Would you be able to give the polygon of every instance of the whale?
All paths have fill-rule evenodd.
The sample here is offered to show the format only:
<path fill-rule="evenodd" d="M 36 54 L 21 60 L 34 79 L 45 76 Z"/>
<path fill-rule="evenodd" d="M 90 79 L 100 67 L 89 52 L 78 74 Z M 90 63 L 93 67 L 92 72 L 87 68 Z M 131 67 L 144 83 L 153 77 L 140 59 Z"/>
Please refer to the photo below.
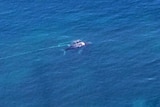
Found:
<path fill-rule="evenodd" d="M 86 42 L 81 40 L 75 40 L 69 44 L 68 43 L 68 47 L 64 49 L 66 50 L 65 51 L 77 49 L 85 47 L 90 44 L 92 44 L 90 42 Z"/>

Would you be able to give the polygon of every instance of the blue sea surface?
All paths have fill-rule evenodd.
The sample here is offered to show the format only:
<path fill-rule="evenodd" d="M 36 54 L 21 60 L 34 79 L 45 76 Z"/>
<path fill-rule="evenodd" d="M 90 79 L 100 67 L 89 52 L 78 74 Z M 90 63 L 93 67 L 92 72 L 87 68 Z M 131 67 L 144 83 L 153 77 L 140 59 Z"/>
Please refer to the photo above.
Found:
<path fill-rule="evenodd" d="M 9 0 L 0 0 L 0 107 L 160 107 L 160 0 L 38 0 L 40 1 L 32 0 L 17 0 L 13 1 Z M 76 39 L 80 39 L 88 42 L 92 42 L 92 44 L 87 46 L 82 49 L 67 51 L 65 55 L 62 51 L 66 48 L 67 44 Z"/>

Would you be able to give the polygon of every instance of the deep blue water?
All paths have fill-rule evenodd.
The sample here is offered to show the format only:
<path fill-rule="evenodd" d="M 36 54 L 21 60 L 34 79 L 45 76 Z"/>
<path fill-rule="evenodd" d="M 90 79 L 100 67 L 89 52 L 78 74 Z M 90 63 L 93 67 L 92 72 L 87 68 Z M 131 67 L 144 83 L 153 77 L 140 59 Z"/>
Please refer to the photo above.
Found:
<path fill-rule="evenodd" d="M 28 0 L 24 1 L 18 0 L 13 1 L 9 0 L 0 0 L 0 107 L 160 107 L 160 34 L 160 0 L 75 0 L 40 0 L 42 1 Z M 68 51 L 65 56 L 62 51 L 69 42 L 76 39 L 80 39 L 92 42 L 92 45 L 86 47 L 81 50 Z"/>

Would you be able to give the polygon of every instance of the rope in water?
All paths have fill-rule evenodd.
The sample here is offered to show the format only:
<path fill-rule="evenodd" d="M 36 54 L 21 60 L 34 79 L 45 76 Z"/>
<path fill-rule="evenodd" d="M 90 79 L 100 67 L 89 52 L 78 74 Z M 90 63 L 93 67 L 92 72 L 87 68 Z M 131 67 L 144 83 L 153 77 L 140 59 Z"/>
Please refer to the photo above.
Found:
<path fill-rule="evenodd" d="M 0 60 L 3 60 L 16 57 L 25 55 L 38 52 L 41 51 L 42 51 L 55 48 L 62 47 L 66 46 L 68 44 L 64 43 L 63 44 L 55 45 L 57 46 L 52 46 L 44 48 L 36 49 L 38 50 L 24 52 L 12 55 L 11 55 L 4 57 L 0 57 Z"/>

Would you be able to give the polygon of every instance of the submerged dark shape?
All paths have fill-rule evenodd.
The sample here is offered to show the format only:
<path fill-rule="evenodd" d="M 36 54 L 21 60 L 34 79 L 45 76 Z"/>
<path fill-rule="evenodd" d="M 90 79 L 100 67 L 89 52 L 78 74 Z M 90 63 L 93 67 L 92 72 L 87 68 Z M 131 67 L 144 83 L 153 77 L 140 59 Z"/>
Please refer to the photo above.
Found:
<path fill-rule="evenodd" d="M 66 50 L 71 50 L 80 48 L 84 47 L 89 44 L 92 44 L 88 42 L 85 42 L 81 40 L 77 39 L 79 40 L 75 40 L 69 44 L 67 48 L 64 50 L 68 51 Z"/>

